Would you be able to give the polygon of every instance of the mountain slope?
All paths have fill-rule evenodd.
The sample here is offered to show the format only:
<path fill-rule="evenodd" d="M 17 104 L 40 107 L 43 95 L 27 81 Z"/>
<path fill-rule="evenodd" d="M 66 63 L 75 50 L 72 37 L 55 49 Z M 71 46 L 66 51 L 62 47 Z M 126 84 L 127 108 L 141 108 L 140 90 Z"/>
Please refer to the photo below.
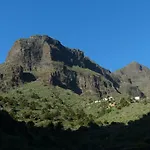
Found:
<path fill-rule="evenodd" d="M 127 82 L 132 84 L 134 86 L 138 86 L 140 90 L 142 90 L 148 97 L 150 94 L 149 95 L 150 91 L 150 69 L 136 62 L 133 62 L 123 68 L 119 70 L 117 70 L 114 74 L 118 76 L 122 82 L 120 83 L 124 84 L 122 83 L 127 83 Z"/>
<path fill-rule="evenodd" d="M 132 88 L 132 85 L 128 83 L 128 88 L 120 88 L 120 79 L 108 70 L 103 68 L 89 59 L 88 57 L 85 57 L 83 52 L 79 50 L 75 49 L 71 49 L 64 46 L 57 40 L 45 35 L 41 36 L 42 35 L 36 35 L 26 39 L 20 39 L 15 42 L 9 53 L 5 63 L 0 66 L 0 73 L 2 74 L 3 78 L 1 85 L 4 91 L 6 91 L 8 87 L 18 86 L 22 84 L 27 82 L 31 82 L 36 80 L 44 82 L 44 84 L 50 85 L 59 86 L 65 89 L 69 89 L 78 94 L 85 94 L 96 95 L 101 98 L 110 95 L 118 94 L 116 95 L 124 94 L 129 95 L 129 91 L 127 90 L 131 88 L 133 92 L 130 95 L 133 96 L 137 95 L 133 93 L 141 94 L 143 93 L 136 87 Z"/>
<path fill-rule="evenodd" d="M 103 68 L 93 62 L 88 58 L 84 56 L 84 53 L 79 50 L 71 49 L 65 47 L 58 41 L 47 36 L 32 36 L 28 39 L 21 39 L 15 42 L 15 43 L 10 51 L 6 60 L 5 66 L 10 69 L 3 69 L 8 71 L 11 76 L 11 81 L 15 81 L 11 84 L 17 85 L 21 82 L 25 82 L 26 80 L 24 76 L 28 74 L 28 78 L 38 79 L 43 80 L 49 84 L 57 85 L 66 89 L 70 89 L 76 93 L 81 94 L 87 92 L 98 94 L 100 97 L 112 91 L 116 91 L 119 86 L 117 82 L 111 77 L 110 71 Z M 36 74 L 36 77 L 33 76 Z M 28 79 L 29 81 L 32 80 Z"/>

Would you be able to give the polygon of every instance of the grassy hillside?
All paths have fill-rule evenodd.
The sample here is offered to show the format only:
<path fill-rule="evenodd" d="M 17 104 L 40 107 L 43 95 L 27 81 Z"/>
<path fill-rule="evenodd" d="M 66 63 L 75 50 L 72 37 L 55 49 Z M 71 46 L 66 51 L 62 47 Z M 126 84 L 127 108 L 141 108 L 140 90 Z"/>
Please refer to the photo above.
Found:
<path fill-rule="evenodd" d="M 100 121 L 104 122 L 108 121 L 109 125 L 112 122 L 121 122 L 127 124 L 128 124 L 129 121 L 132 121 L 137 120 L 143 117 L 143 115 L 144 115 L 150 112 L 150 103 L 144 104 L 144 102 L 139 102 L 141 103 L 133 103 L 128 106 L 124 107 L 120 110 L 115 108 L 114 110 L 107 114 L 106 114 L 98 119 Z"/>
<path fill-rule="evenodd" d="M 122 122 L 127 124 L 131 120 L 136 120 L 141 118 L 145 114 L 150 113 L 150 104 L 148 100 L 144 100 L 140 102 L 131 103 L 131 100 L 127 99 L 116 99 L 110 102 L 105 102 L 101 99 L 99 99 L 95 96 L 91 95 L 91 96 L 80 95 L 76 94 L 69 90 L 66 90 L 57 86 L 50 86 L 46 85 L 39 81 L 28 83 L 23 86 L 10 90 L 8 93 L 1 93 L 0 99 L 0 103 L 5 108 L 3 109 L 10 113 L 11 116 L 17 120 L 22 121 L 27 121 L 25 122 L 33 121 L 36 126 L 47 126 L 51 123 L 56 124 L 61 121 L 65 128 L 69 128 L 76 129 L 83 125 L 86 126 L 91 120 L 99 124 L 109 124 L 112 122 Z M 109 104 L 115 102 L 115 106 L 110 108 Z M 100 101 L 96 104 L 95 101 Z"/>
<path fill-rule="evenodd" d="M 24 122 L 19 122 L 12 119 L 8 113 L 4 111 L 0 111 L 0 149 L 2 150 L 6 150 L 6 149 L 10 150 L 20 149 L 24 150 L 28 149 L 41 150 L 46 150 L 50 149 L 55 150 L 77 150 L 75 149 L 84 150 L 102 150 L 100 149 L 107 150 L 136 150 L 148 150 L 150 147 L 150 131 L 149 127 L 150 123 L 150 114 L 144 116 L 140 119 L 135 121 L 131 121 L 126 125 L 122 123 L 117 123 L 113 122 L 109 125 L 99 125 L 95 124 L 92 120 L 89 122 L 87 127 L 83 127 L 83 125 L 78 129 L 74 131 L 68 129 L 64 129 L 61 122 L 56 125 L 51 123 L 44 127 L 36 127 L 32 121 L 26 123 Z M 86 116 L 81 116 L 84 117 Z"/>
<path fill-rule="evenodd" d="M 60 121 L 67 127 L 71 127 L 71 121 L 73 127 L 79 126 L 77 122 L 78 120 L 81 121 L 83 117 L 80 117 L 80 113 L 84 117 L 85 115 L 85 119 L 90 119 L 85 114 L 83 109 L 87 102 L 87 98 L 85 101 L 85 97 L 80 96 L 76 94 L 69 90 L 65 90 L 59 87 L 48 86 L 44 86 L 42 82 L 34 81 L 36 82 L 29 83 L 19 88 L 15 89 L 12 90 L 7 93 L 1 93 L 1 97 L 0 101 L 6 111 L 8 111 L 15 119 L 28 122 L 29 121 L 34 121 L 34 123 L 38 126 L 45 126 L 52 122 L 56 123 Z"/>

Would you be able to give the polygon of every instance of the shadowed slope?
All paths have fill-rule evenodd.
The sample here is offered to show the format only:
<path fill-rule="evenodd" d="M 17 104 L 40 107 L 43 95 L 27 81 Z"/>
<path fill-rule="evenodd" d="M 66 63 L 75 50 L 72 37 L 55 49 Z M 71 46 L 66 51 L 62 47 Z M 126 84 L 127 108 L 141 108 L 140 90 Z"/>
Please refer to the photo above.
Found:
<path fill-rule="evenodd" d="M 126 149 L 129 150 L 133 149 L 138 150 L 146 150 L 150 148 L 150 131 L 149 127 L 150 123 L 150 118 L 149 114 L 144 116 L 142 119 L 133 122 L 129 122 L 129 125 L 125 126 L 124 124 L 119 123 L 115 123 L 115 122 L 108 126 L 99 126 L 93 123 L 89 123 L 89 127 L 82 127 L 75 131 L 68 130 L 64 130 L 60 122 L 57 126 L 50 125 L 45 128 L 35 127 L 32 122 L 26 124 L 22 122 L 17 122 L 12 119 L 6 112 L 2 111 L 0 113 L 0 143 L 1 143 L 0 147 L 2 150 L 7 149 L 33 149 L 38 150 L 42 149 L 63 150 L 61 149 L 68 150 L 75 150 L 73 149 L 85 150 L 89 149 L 90 150 L 114 150 L 112 149 L 122 150 Z"/>

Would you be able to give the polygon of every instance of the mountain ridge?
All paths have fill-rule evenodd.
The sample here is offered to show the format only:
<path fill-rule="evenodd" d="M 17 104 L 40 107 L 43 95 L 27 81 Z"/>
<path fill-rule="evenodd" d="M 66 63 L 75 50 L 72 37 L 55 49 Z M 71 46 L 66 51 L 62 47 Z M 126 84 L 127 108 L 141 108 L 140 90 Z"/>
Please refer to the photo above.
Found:
<path fill-rule="evenodd" d="M 78 49 L 71 49 L 62 45 L 59 41 L 52 38 L 46 35 L 37 35 L 24 39 L 20 39 L 15 42 L 13 46 L 9 52 L 5 62 L 0 68 L 0 72 L 6 72 L 7 69 L 10 75 L 12 76 L 3 74 L 3 78 L 11 78 L 10 80 L 12 85 L 15 86 L 25 82 L 39 79 L 47 83 L 47 84 L 51 84 L 55 86 L 59 86 L 66 89 L 70 89 L 78 94 L 89 92 L 93 94 L 97 94 L 100 98 L 109 95 L 113 95 L 113 93 L 117 93 L 118 95 L 124 93 L 128 94 L 128 89 L 132 88 L 135 94 L 131 94 L 131 96 L 140 95 L 140 96 L 144 95 L 138 88 L 136 85 L 133 89 L 131 82 L 125 81 L 128 84 L 121 84 L 121 78 L 115 73 L 111 73 L 109 70 L 102 67 L 97 64 L 84 55 L 84 53 Z M 4 66 L 5 70 L 1 67 Z"/>
<path fill-rule="evenodd" d="M 116 75 L 121 79 L 119 80 L 127 80 L 129 79 L 132 84 L 139 87 L 140 91 L 141 89 L 148 97 L 150 94 L 149 95 L 150 85 L 149 87 L 150 79 L 150 69 L 147 67 L 143 65 L 136 62 L 133 62 L 131 63 L 119 70 L 113 73 Z"/>

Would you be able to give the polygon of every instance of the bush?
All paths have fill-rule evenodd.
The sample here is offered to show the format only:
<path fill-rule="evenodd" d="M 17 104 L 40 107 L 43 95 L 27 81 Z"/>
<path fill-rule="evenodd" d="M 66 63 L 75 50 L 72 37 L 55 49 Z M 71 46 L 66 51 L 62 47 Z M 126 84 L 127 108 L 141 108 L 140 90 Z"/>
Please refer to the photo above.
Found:
<path fill-rule="evenodd" d="M 32 93 L 31 98 L 36 99 L 40 99 L 39 95 L 35 93 Z"/>
<path fill-rule="evenodd" d="M 22 113 L 23 118 L 28 119 L 29 119 L 32 113 L 30 112 L 32 111 L 26 111 Z"/>
<path fill-rule="evenodd" d="M 42 101 L 43 102 L 48 102 L 48 99 L 47 98 L 43 98 Z"/>
<path fill-rule="evenodd" d="M 129 106 L 130 105 L 129 101 L 124 98 L 121 98 L 119 105 L 121 108 L 124 107 Z"/>
<path fill-rule="evenodd" d="M 16 119 L 16 109 L 12 108 L 9 113 L 12 118 Z"/>
<path fill-rule="evenodd" d="M 29 102 L 28 104 L 27 100 L 22 100 L 20 104 L 20 105 L 22 108 L 27 107 L 29 107 Z"/>
<path fill-rule="evenodd" d="M 47 104 L 46 107 L 46 109 L 52 109 L 53 107 L 52 108 L 51 104 Z"/>
<path fill-rule="evenodd" d="M 49 112 L 45 112 L 43 115 L 43 118 L 41 119 L 46 120 L 51 120 L 52 118 L 50 113 Z"/>
<path fill-rule="evenodd" d="M 29 102 L 29 106 L 31 110 L 36 110 L 36 103 L 35 102 L 31 102 L 30 104 Z"/>
<path fill-rule="evenodd" d="M 147 100 L 144 100 L 143 103 L 145 105 L 149 104 L 148 103 Z"/>
<path fill-rule="evenodd" d="M 17 90 L 16 93 L 21 94 L 23 94 L 23 92 L 19 90 Z"/>
<path fill-rule="evenodd" d="M 4 99 L 1 95 L 0 97 L 0 101 L 3 101 Z"/>
<path fill-rule="evenodd" d="M 98 113 L 98 117 L 101 117 L 107 113 L 107 109 L 105 108 L 101 108 L 100 112 L 99 110 Z"/>

